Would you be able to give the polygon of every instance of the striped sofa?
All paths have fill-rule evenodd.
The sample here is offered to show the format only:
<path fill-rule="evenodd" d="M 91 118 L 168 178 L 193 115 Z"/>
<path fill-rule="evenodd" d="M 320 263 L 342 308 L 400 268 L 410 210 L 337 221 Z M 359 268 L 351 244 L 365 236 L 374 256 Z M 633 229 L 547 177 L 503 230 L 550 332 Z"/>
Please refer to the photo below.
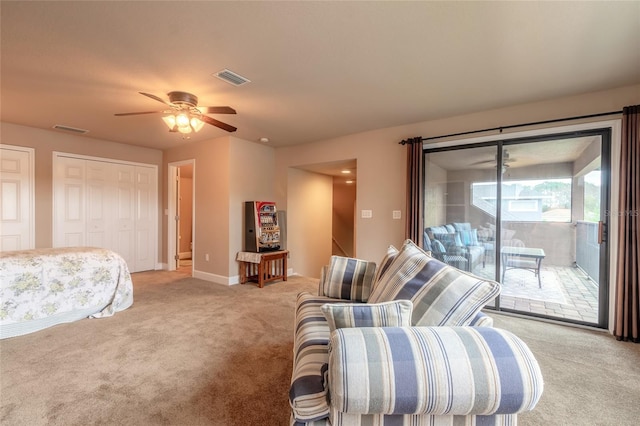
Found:
<path fill-rule="evenodd" d="M 508 331 L 492 328 L 492 319 L 479 310 L 499 293 L 499 285 L 458 270 L 430 257 L 408 240 L 399 251 L 391 247 L 380 265 L 356 259 L 332 257 L 330 264 L 322 270 L 318 296 L 307 292 L 299 294 L 296 303 L 292 377 L 290 390 L 291 426 L 342 425 L 448 425 L 516 425 L 517 413 L 533 409 L 542 394 L 543 381 L 539 366 L 526 344 Z"/>

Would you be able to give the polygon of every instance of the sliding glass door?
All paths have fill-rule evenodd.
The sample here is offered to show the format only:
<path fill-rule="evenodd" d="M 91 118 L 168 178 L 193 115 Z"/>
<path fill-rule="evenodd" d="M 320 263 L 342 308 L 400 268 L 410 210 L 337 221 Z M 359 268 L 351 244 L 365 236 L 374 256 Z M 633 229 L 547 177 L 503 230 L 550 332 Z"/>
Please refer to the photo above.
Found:
<path fill-rule="evenodd" d="M 461 149 L 430 151 L 425 153 L 425 218 L 424 247 L 432 252 L 433 256 L 444 262 L 463 270 L 495 280 L 496 260 L 496 247 L 495 243 L 497 210 L 496 197 L 496 170 L 493 165 L 496 151 L 495 146 L 478 146 Z"/>
<path fill-rule="evenodd" d="M 440 260 L 479 276 L 499 281 L 502 285 L 501 296 L 490 306 L 496 309 L 606 328 L 608 284 L 607 280 L 606 211 L 608 207 L 609 129 L 592 131 L 425 150 L 425 230 L 424 245 Z"/>

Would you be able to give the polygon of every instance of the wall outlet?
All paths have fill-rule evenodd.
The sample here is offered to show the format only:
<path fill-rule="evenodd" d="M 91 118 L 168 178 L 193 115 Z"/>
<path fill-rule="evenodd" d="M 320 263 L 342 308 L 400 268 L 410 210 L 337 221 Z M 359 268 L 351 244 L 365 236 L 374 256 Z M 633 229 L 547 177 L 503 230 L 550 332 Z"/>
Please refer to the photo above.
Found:
<path fill-rule="evenodd" d="M 372 210 L 362 210 L 361 213 L 361 217 L 364 218 L 372 218 Z"/>
<path fill-rule="evenodd" d="M 207 263 L 210 259 L 208 252 L 206 255 L 205 253 L 205 261 L 207 261 Z"/>
<path fill-rule="evenodd" d="M 401 211 L 399 210 L 394 210 L 392 213 L 392 218 L 395 219 L 401 219 Z"/>

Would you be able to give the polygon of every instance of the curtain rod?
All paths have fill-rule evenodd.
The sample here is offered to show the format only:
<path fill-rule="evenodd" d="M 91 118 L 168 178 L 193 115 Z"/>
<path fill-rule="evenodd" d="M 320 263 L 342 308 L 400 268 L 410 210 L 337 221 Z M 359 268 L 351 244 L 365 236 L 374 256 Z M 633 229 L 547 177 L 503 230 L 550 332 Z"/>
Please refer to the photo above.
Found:
<path fill-rule="evenodd" d="M 421 138 L 422 142 L 426 141 L 472 134 L 494 131 L 499 131 L 501 134 L 503 130 L 507 129 L 530 126 L 575 120 L 620 114 L 624 111 L 613 111 L 609 112 L 586 115 L 564 118 L 518 124 L 477 130 L 469 131 L 438 136 Z M 398 143 L 404 145 L 411 142 L 411 140 L 404 140 Z"/>

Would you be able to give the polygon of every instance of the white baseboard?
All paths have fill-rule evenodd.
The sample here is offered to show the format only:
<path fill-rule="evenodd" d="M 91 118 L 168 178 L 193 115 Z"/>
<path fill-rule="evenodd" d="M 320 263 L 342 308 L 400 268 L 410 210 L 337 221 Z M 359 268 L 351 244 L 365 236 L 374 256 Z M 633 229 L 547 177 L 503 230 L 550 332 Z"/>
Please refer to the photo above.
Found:
<path fill-rule="evenodd" d="M 180 252 L 179 255 L 179 259 L 191 259 L 192 257 L 192 252 L 190 251 L 188 252 Z"/>
<path fill-rule="evenodd" d="M 239 284 L 239 275 L 227 277 L 202 271 L 194 270 L 193 273 L 193 277 L 218 284 L 230 286 Z M 293 276 L 298 275 L 293 272 L 293 269 L 289 268 L 287 270 L 287 276 Z M 161 269 L 167 270 L 169 265 L 163 264 Z"/>
<path fill-rule="evenodd" d="M 193 277 L 218 284 L 227 285 L 231 284 L 229 276 L 227 277 L 202 271 L 194 270 L 193 273 Z"/>

